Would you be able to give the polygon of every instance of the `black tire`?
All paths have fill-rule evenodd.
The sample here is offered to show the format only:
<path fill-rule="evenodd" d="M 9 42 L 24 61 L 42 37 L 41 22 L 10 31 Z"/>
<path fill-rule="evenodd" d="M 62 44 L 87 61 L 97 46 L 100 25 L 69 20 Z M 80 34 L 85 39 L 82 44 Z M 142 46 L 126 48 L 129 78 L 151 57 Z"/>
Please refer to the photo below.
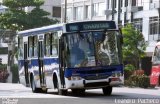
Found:
<path fill-rule="evenodd" d="M 66 96 L 68 92 L 68 90 L 60 89 L 58 89 L 58 94 L 61 95 L 65 95 Z"/>
<path fill-rule="evenodd" d="M 30 87 L 30 84 L 26 84 L 26 87 Z"/>
<path fill-rule="evenodd" d="M 67 95 L 68 91 L 67 89 L 60 89 L 58 82 L 58 81 L 55 82 L 57 83 L 56 86 L 57 84 L 58 95 Z"/>
<path fill-rule="evenodd" d="M 112 86 L 106 86 L 108 87 L 103 87 L 102 90 L 104 95 L 110 96 L 112 93 Z"/>
<path fill-rule="evenodd" d="M 80 96 L 84 96 L 85 94 L 85 89 L 71 89 L 74 96 L 75 95 Z"/>
<path fill-rule="evenodd" d="M 37 88 L 33 77 L 32 76 L 31 82 L 31 86 L 33 94 L 34 93 L 38 93 L 42 91 L 42 89 L 41 88 Z"/>
<path fill-rule="evenodd" d="M 42 89 L 41 90 L 42 93 L 47 93 L 48 89 L 46 88 Z"/>

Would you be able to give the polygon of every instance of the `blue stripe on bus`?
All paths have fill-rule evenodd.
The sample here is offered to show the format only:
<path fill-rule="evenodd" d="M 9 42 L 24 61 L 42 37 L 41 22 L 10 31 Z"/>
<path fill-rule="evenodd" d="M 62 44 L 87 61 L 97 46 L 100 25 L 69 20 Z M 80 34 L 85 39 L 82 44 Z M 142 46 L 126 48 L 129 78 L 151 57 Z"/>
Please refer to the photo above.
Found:
<path fill-rule="evenodd" d="M 57 64 L 59 64 L 59 62 L 58 58 L 44 58 L 43 63 L 44 61 L 44 67 L 46 65 L 50 65 L 54 63 Z M 31 61 L 29 65 L 28 63 L 28 67 L 29 69 L 33 67 L 33 66 L 37 66 L 38 67 L 39 66 L 38 59 L 33 59 L 29 60 Z M 18 62 L 21 68 L 22 67 L 24 66 L 24 60 L 19 60 Z"/>
<path fill-rule="evenodd" d="M 123 73 L 123 65 L 112 65 L 110 66 L 104 66 L 98 67 L 100 66 L 95 67 L 81 68 L 67 68 L 65 71 L 65 77 L 71 77 L 73 75 L 77 75 L 83 77 L 91 75 L 96 75 L 97 73 L 101 74 L 105 74 L 106 75 L 111 76 L 114 71 L 118 71 L 122 73 Z"/>

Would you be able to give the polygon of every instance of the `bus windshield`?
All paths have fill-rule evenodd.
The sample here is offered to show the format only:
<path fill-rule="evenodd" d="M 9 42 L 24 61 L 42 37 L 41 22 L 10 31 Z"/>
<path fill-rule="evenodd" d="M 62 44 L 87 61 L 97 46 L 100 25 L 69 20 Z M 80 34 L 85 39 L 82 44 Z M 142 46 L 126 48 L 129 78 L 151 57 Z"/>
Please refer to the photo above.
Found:
<path fill-rule="evenodd" d="M 91 32 L 72 33 L 67 34 L 64 38 L 65 44 L 65 50 L 64 48 L 66 55 L 66 66 L 74 68 L 75 67 L 82 67 L 99 66 L 116 65 L 121 63 L 120 60 L 121 60 L 119 56 L 120 46 L 118 42 L 119 42 L 118 35 L 120 34 L 116 31 L 106 31 L 108 32 L 100 31 L 93 31 Z"/>

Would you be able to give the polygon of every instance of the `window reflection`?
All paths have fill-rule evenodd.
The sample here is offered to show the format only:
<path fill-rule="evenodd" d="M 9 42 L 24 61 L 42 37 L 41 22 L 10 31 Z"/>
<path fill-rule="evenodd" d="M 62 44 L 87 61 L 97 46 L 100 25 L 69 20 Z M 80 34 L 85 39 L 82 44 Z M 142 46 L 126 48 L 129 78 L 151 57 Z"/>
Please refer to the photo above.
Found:
<path fill-rule="evenodd" d="M 67 34 L 65 38 L 65 50 L 67 61 L 66 60 L 67 66 L 68 67 L 82 67 L 97 66 L 95 65 L 102 66 L 111 65 L 120 63 L 118 56 L 119 55 L 118 53 L 117 38 L 118 33 L 116 32 L 110 31 L 112 32 L 105 32 L 107 33 L 101 32 L 87 32 L 81 33 Z"/>
<path fill-rule="evenodd" d="M 154 63 L 160 63 L 160 50 L 157 46 L 155 49 L 154 56 L 154 61 L 153 59 Z"/>

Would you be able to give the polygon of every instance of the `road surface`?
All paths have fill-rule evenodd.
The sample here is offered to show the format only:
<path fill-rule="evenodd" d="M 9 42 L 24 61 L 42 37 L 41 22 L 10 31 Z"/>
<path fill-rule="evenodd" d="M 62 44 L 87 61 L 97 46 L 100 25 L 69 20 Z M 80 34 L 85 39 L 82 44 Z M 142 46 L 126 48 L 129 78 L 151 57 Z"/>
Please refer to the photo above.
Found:
<path fill-rule="evenodd" d="M 39 93 L 32 93 L 31 88 L 28 88 L 20 84 L 2 83 L 0 83 L 0 104 L 160 104 L 160 88 L 150 89 L 137 88 L 117 87 L 113 88 L 113 92 L 111 96 L 104 96 L 101 89 L 99 89 L 87 90 L 85 95 L 83 96 L 74 96 L 70 90 L 67 96 L 62 96 L 57 94 L 57 91 L 53 90 L 54 89 L 49 90 L 47 94 Z"/>

